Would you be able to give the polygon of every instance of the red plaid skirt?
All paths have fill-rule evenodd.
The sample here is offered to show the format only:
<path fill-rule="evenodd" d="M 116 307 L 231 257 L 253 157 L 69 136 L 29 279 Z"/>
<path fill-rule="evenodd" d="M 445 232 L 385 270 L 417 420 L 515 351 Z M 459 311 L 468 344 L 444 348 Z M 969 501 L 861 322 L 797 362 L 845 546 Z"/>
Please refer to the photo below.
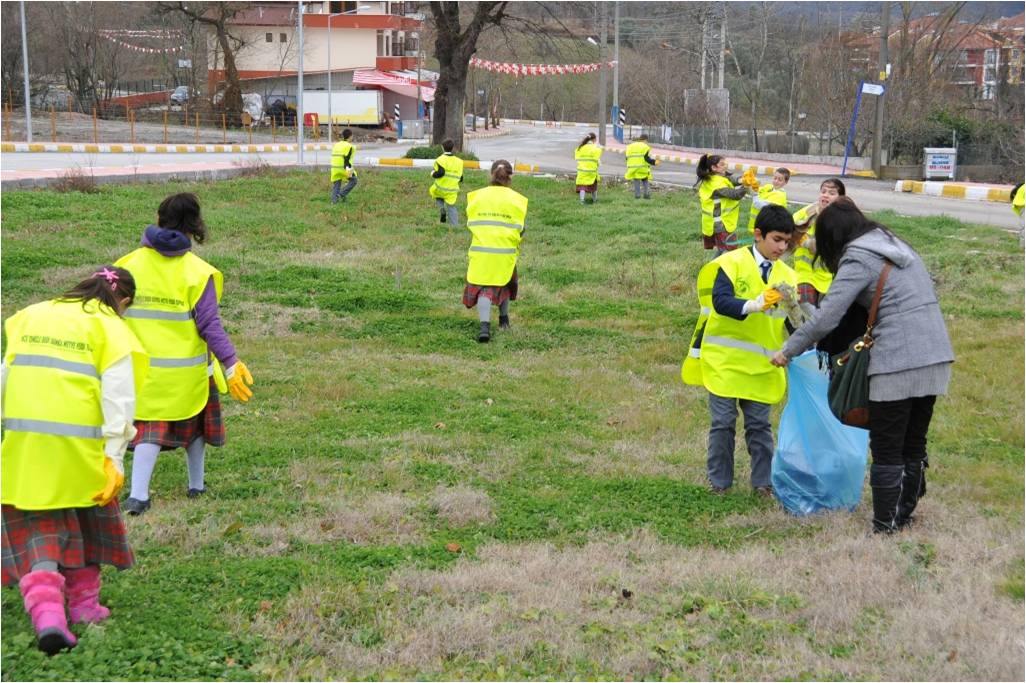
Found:
<path fill-rule="evenodd" d="M 518 287 L 518 277 L 515 268 L 510 282 L 503 286 L 489 286 L 467 283 L 464 290 L 462 301 L 467 308 L 471 308 L 476 305 L 479 297 L 483 296 L 491 301 L 493 305 L 500 305 L 505 302 L 517 299 Z"/>
<path fill-rule="evenodd" d="M 818 307 L 818 305 L 821 295 L 811 283 L 799 283 L 797 288 L 799 300 L 800 303 L 808 303 Z"/>
<path fill-rule="evenodd" d="M 728 240 L 732 233 L 722 232 L 715 232 L 713 236 L 707 236 L 703 235 L 703 247 L 707 250 L 716 249 L 722 252 L 731 251 L 736 249 L 741 245 L 736 241 L 732 239 Z"/>
<path fill-rule="evenodd" d="M 145 443 L 159 444 L 162 450 L 172 450 L 178 448 L 185 448 L 197 438 L 202 437 L 207 444 L 217 447 L 223 446 L 226 438 L 219 395 L 214 379 L 210 378 L 208 403 L 200 413 L 188 419 L 176 421 L 135 421 L 138 432 L 130 447 Z"/>
<path fill-rule="evenodd" d="M 21 510 L 9 505 L 2 505 L 2 586 L 13 586 L 39 562 L 48 561 L 56 562 L 60 568 L 76 568 L 91 564 L 108 564 L 122 570 L 131 567 L 135 560 L 116 498 L 104 507 L 71 508 L 35 511 Z"/>

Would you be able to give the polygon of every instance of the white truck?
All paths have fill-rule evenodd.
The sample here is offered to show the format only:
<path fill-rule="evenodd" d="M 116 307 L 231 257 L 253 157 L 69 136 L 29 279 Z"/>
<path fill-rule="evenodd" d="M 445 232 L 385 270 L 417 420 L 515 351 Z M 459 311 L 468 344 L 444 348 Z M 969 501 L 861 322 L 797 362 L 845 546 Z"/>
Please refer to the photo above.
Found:
<path fill-rule="evenodd" d="M 304 115 L 316 113 L 320 125 L 327 125 L 330 120 L 337 125 L 355 124 L 376 126 L 382 124 L 382 94 L 380 90 L 348 90 L 340 91 L 303 91 L 303 105 Z M 329 96 L 330 98 L 330 117 L 329 114 Z"/>

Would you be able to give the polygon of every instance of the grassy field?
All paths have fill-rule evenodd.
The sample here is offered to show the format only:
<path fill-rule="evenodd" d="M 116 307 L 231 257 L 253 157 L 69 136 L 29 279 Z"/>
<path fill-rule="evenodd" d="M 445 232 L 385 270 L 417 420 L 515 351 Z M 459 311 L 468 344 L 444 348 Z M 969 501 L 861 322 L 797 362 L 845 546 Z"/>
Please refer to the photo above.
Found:
<path fill-rule="evenodd" d="M 469 235 L 438 223 L 423 173 L 365 171 L 348 204 L 330 207 L 326 178 L 299 173 L 207 183 L 105 187 L 99 193 L 8 192 L 3 194 L 2 297 L 4 318 L 26 304 L 51 297 L 98 266 L 132 249 L 166 193 L 198 192 L 212 237 L 198 252 L 225 273 L 224 321 L 257 383 L 251 404 L 225 403 L 229 444 L 208 454 L 208 496 L 187 500 L 184 453 L 163 454 L 153 480 L 154 506 L 144 517 L 127 519 L 139 564 L 127 573 L 105 570 L 104 598 L 114 616 L 102 625 L 75 628 L 81 642 L 73 652 L 49 659 L 33 649 L 31 628 L 15 588 L 2 591 L 2 679 L 740 679 L 1021 680 L 1023 673 L 1023 257 L 1012 235 L 943 218 L 878 217 L 917 247 L 935 277 L 957 356 L 951 395 L 940 400 L 931 433 L 929 487 L 916 528 L 890 539 L 869 536 L 869 509 L 797 519 L 749 493 L 747 455 L 739 443 L 737 486 L 723 498 L 708 493 L 705 480 L 706 395 L 679 382 L 679 366 L 697 314 L 693 280 L 706 257 L 697 238 L 698 210 L 692 193 L 657 191 L 650 202 L 634 202 L 624 187 L 606 187 L 597 206 L 579 207 L 568 182 L 516 177 L 514 186 L 531 198 L 512 327 L 484 346 L 473 342 L 477 315 L 460 304 Z M 470 188 L 485 184 L 483 174 L 467 174 Z"/>

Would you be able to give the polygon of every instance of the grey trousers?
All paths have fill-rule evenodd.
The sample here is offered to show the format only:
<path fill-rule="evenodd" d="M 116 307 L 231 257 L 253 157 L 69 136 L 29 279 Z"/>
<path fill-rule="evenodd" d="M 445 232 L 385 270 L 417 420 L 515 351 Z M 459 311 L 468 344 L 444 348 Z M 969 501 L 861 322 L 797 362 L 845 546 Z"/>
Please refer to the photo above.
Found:
<path fill-rule="evenodd" d="M 440 211 L 445 211 L 447 216 L 447 220 L 450 225 L 457 226 L 458 224 L 458 209 L 456 204 L 449 205 L 443 199 L 436 199 L 436 204 Z"/>
<path fill-rule="evenodd" d="M 636 199 L 642 197 L 642 190 L 646 198 L 650 197 L 649 183 L 649 179 L 634 179 L 633 184 L 634 196 Z"/>
<path fill-rule="evenodd" d="M 341 179 L 333 182 L 331 196 L 331 203 L 336 204 L 340 199 L 344 201 L 346 197 L 357 184 L 357 177 L 353 174 L 343 188 Z"/>
<path fill-rule="evenodd" d="M 772 459 L 774 446 L 770 421 L 770 404 L 755 401 L 718 396 L 710 392 L 709 401 L 711 417 L 711 426 L 708 439 L 707 470 L 710 483 L 719 488 L 729 488 L 734 482 L 734 450 L 738 403 L 744 416 L 745 439 L 751 459 L 751 484 L 753 488 L 770 485 Z"/>

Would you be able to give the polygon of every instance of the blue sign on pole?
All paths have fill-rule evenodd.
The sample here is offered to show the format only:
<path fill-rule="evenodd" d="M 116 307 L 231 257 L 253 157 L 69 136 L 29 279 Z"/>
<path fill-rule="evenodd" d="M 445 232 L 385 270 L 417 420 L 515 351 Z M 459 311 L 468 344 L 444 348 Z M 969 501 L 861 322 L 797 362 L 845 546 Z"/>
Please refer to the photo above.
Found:
<path fill-rule="evenodd" d="M 624 140 L 623 125 L 621 114 L 621 108 L 617 106 L 613 106 L 611 109 L 611 115 L 610 119 L 613 125 L 613 129 L 614 137 L 622 144 Z"/>
<path fill-rule="evenodd" d="M 860 107 L 863 90 L 864 82 L 860 80 L 857 93 L 845 148 L 844 160 L 842 166 L 841 175 L 843 178 L 846 174 L 846 168 L 853 140 L 855 135 L 856 123 L 858 114 Z"/>

